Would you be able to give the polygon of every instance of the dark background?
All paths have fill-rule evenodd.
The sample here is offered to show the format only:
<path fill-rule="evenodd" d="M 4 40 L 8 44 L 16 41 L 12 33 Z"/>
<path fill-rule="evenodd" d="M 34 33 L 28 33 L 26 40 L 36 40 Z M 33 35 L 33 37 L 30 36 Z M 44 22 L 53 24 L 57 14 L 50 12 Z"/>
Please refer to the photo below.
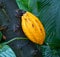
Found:
<path fill-rule="evenodd" d="M 0 10 L 0 25 L 4 25 L 8 27 L 7 30 L 2 31 L 5 36 L 7 37 L 6 41 L 7 41 L 15 37 L 26 37 L 22 31 L 21 26 L 21 20 L 20 18 L 20 22 L 18 18 L 16 18 L 15 14 L 16 14 L 15 10 L 19 8 L 18 7 L 15 1 L 16 0 L 0 0 L 0 2 L 3 1 L 5 5 L 5 9 L 9 17 L 9 20 L 11 21 L 7 22 L 7 18 L 1 9 Z M 41 52 L 37 49 L 36 45 L 28 40 L 16 40 L 14 41 L 9 44 L 8 45 L 12 48 L 15 53 L 17 57 L 42 57 L 42 56 Z M 20 27 L 18 31 L 15 32 L 14 30 L 16 30 L 17 25 Z"/>

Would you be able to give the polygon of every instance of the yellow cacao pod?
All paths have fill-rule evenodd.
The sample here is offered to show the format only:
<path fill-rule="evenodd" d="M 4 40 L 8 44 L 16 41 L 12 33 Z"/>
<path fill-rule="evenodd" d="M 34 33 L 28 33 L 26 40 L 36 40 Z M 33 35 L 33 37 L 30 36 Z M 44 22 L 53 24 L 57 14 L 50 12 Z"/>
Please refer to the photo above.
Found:
<path fill-rule="evenodd" d="M 45 37 L 45 30 L 41 22 L 36 16 L 29 12 L 26 12 L 26 14 L 25 12 L 21 18 L 22 20 L 22 24 L 21 22 L 23 32 L 24 32 L 28 39 L 37 44 L 43 45 L 42 44 L 44 43 Z"/>

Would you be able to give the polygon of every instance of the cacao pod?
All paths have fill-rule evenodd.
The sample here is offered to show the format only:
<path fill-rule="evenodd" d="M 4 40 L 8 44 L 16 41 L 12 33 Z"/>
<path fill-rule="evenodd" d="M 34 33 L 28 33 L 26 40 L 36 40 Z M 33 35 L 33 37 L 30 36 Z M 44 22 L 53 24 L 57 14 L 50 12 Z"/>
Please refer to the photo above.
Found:
<path fill-rule="evenodd" d="M 29 39 L 33 42 L 37 44 L 38 44 L 42 45 L 45 39 L 45 30 L 41 22 L 36 16 L 29 12 L 26 12 L 26 14 L 25 12 L 21 18 L 22 20 L 21 26 L 22 24 L 22 29 L 25 34 L 27 37 Z"/>

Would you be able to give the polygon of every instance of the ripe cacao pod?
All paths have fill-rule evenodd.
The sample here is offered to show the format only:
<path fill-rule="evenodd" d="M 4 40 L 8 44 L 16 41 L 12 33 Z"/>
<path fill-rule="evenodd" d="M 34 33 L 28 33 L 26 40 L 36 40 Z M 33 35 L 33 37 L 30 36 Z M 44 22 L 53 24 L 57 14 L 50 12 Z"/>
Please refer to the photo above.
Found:
<path fill-rule="evenodd" d="M 36 16 L 29 12 L 26 12 L 26 14 L 25 12 L 21 18 L 22 20 L 21 26 L 22 24 L 22 29 L 25 34 L 27 37 L 29 39 L 33 42 L 37 44 L 38 44 L 42 45 L 45 39 L 45 30 L 41 22 Z"/>

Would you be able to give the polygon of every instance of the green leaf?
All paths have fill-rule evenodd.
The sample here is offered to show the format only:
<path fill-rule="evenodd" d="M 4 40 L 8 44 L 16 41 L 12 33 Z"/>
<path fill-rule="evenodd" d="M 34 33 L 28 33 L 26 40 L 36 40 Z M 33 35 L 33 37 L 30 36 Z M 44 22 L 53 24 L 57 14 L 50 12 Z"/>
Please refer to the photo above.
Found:
<path fill-rule="evenodd" d="M 0 31 L 0 42 L 2 38 L 2 33 Z"/>
<path fill-rule="evenodd" d="M 32 12 L 32 13 L 38 17 L 42 23 L 46 31 L 46 36 L 45 43 L 48 43 L 51 47 L 56 48 L 60 48 L 60 0 L 16 0 L 17 3 L 19 8 L 20 9 Z"/>
<path fill-rule="evenodd" d="M 19 7 L 20 8 L 24 10 L 32 10 L 31 9 L 30 5 L 31 1 L 29 0 L 15 0 L 19 3 L 17 3 Z M 21 2 L 21 3 L 20 4 L 20 2 Z M 29 8 L 30 9 L 28 9 L 28 8 Z"/>
<path fill-rule="evenodd" d="M 60 57 L 60 49 L 56 50 L 55 49 L 51 49 L 49 46 L 45 46 L 45 45 L 41 47 L 42 51 L 42 53 L 43 57 Z M 59 52 L 57 51 L 59 50 Z"/>
<path fill-rule="evenodd" d="M 0 57 L 16 57 L 16 56 L 10 47 L 7 45 L 1 46 L 0 44 Z"/>

